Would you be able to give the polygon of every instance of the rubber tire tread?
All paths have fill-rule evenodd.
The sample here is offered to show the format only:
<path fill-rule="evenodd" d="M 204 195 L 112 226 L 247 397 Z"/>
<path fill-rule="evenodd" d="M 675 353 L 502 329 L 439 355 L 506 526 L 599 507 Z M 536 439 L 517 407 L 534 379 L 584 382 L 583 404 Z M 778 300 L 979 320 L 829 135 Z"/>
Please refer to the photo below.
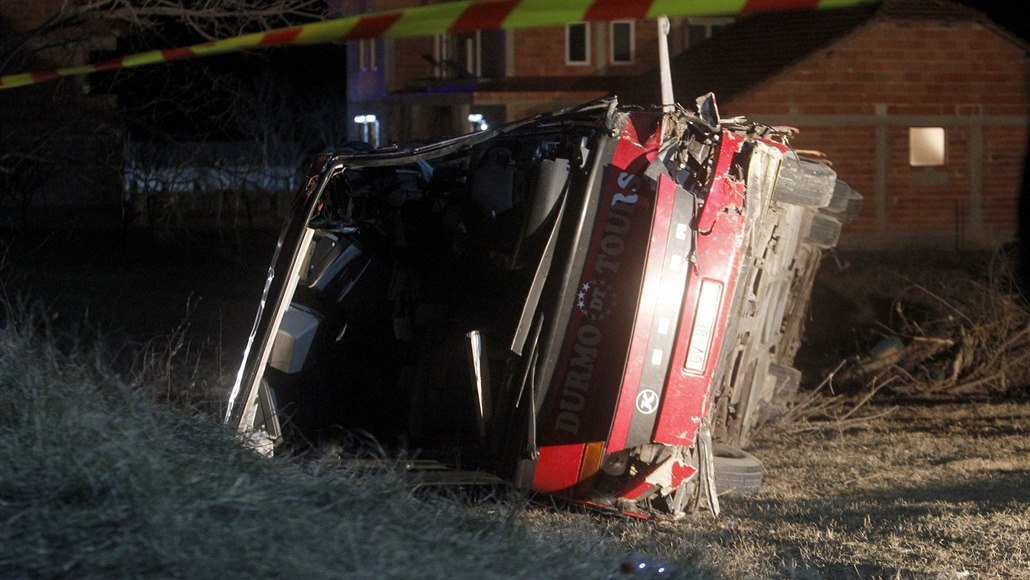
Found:
<path fill-rule="evenodd" d="M 760 490 L 764 474 L 764 470 L 761 462 L 751 454 L 738 448 L 720 443 L 714 443 L 714 467 L 716 491 L 721 495 L 730 493 L 741 494 L 749 494 L 756 493 Z"/>
<path fill-rule="evenodd" d="M 856 191 L 852 190 L 852 195 L 849 199 L 846 208 L 836 216 L 842 223 L 851 223 L 857 218 L 860 213 L 863 206 L 863 196 Z"/>
<path fill-rule="evenodd" d="M 846 182 L 837 179 L 830 201 L 822 210 L 828 212 L 835 214 L 839 214 L 845 210 L 851 197 L 854 192 L 852 188 Z"/>
<path fill-rule="evenodd" d="M 841 222 L 832 216 L 817 213 L 812 215 L 808 231 L 802 241 L 816 247 L 827 249 L 833 248 L 838 243 L 842 226 Z"/>
<path fill-rule="evenodd" d="M 837 182 L 836 173 L 832 168 L 817 162 L 787 156 L 783 159 L 775 187 L 772 194 L 772 199 L 779 202 L 815 208 L 823 208 L 831 201 Z"/>

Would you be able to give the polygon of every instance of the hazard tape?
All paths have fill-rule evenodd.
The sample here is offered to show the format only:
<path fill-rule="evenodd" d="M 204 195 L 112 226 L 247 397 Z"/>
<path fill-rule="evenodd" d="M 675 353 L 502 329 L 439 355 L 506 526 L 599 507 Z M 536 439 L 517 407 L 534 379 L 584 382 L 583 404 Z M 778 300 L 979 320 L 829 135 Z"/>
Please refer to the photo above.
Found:
<path fill-rule="evenodd" d="M 249 49 L 289 45 L 311 45 L 363 39 L 417 37 L 482 30 L 511 29 L 564 25 L 571 22 L 631 19 L 651 19 L 659 17 L 734 15 L 776 10 L 841 8 L 873 3 L 878 0 L 567 0 L 559 3 L 552 0 L 469 0 L 442 3 L 347 17 L 271 30 L 185 47 L 143 52 L 98 63 L 9 75 L 0 77 L 0 90 L 40 83 L 62 77 L 138 67 L 172 61 L 223 54 Z"/>

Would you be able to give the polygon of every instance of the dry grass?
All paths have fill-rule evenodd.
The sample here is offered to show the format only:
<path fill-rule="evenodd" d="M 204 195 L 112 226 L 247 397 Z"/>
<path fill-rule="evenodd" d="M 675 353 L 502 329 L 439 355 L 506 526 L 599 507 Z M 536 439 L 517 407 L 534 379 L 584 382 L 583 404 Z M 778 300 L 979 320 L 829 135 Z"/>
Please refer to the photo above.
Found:
<path fill-rule="evenodd" d="M 1024 402 L 974 405 L 966 403 L 900 408 L 889 416 L 869 421 L 866 428 L 792 434 L 774 430 L 766 433 L 753 451 L 764 462 L 768 477 L 759 497 L 724 502 L 727 509 L 715 528 L 738 534 L 743 553 L 724 553 L 725 563 L 746 576 L 793 575 L 800 577 L 930 577 L 971 571 L 977 578 L 1010 578 L 1030 575 L 1030 487 L 1030 405 Z"/>
<path fill-rule="evenodd" d="M 916 266 L 895 259 L 890 263 L 868 264 L 858 272 L 838 276 L 837 285 L 877 281 L 877 292 L 890 297 L 890 309 L 866 328 L 867 347 L 851 358 L 838 375 L 838 384 L 851 389 L 870 390 L 884 388 L 896 394 L 925 397 L 968 395 L 978 396 L 1023 394 L 1030 383 L 1030 305 L 1017 286 L 1014 260 L 1005 253 L 952 255 L 953 264 L 943 263 L 938 267 Z M 879 344 L 873 345 L 877 337 L 882 337 Z"/>
<path fill-rule="evenodd" d="M 418 493 L 391 472 L 360 473 L 319 463 L 267 462 L 240 448 L 211 420 L 184 412 L 200 409 L 192 398 L 211 392 L 205 387 L 184 398 L 168 389 L 189 380 L 210 381 L 197 366 L 198 347 L 185 342 L 185 331 L 116 353 L 95 346 L 95 337 L 48 336 L 10 318 L 0 324 L 0 578 L 70 577 L 385 577 L 608 578 L 629 551 L 631 562 L 651 562 L 654 578 L 1029 578 L 1030 572 L 1030 401 L 1008 382 L 1008 400 L 995 399 L 946 396 L 943 391 L 899 399 L 906 377 L 861 384 L 846 396 L 836 380 L 805 396 L 789 423 L 760 431 L 752 451 L 764 462 L 767 479 L 756 496 L 723 498 L 720 518 L 706 514 L 677 523 L 640 522 L 533 504 L 497 489 L 502 499 L 456 493 L 441 496 Z M 828 263 L 816 307 L 829 306 L 830 334 L 820 334 L 819 316 L 809 324 L 809 347 L 815 343 L 829 371 L 850 354 L 863 351 L 879 337 L 848 336 L 842 312 L 864 333 L 878 322 L 896 332 L 901 319 L 887 316 L 901 289 L 908 286 L 905 318 L 931 336 L 924 314 L 942 303 L 916 287 L 939 293 L 935 280 L 969 278 L 968 262 L 922 277 L 927 260 L 917 256 L 909 269 L 875 262 L 835 272 Z M 133 361 L 135 374 L 124 380 L 108 370 L 110 358 Z M 844 298 L 826 301 L 826 287 Z"/>
<path fill-rule="evenodd" d="M 267 461 L 241 446 L 216 423 L 202 416 L 177 413 L 124 382 L 103 363 L 103 350 L 53 336 L 42 317 L 15 312 L 0 320 L 0 578 L 251 577 L 327 578 L 606 578 L 618 567 L 622 554 L 617 544 L 567 526 L 539 535 L 522 523 L 520 502 L 480 502 L 476 511 L 448 496 L 418 494 L 390 469 L 368 472 L 310 462 Z"/>

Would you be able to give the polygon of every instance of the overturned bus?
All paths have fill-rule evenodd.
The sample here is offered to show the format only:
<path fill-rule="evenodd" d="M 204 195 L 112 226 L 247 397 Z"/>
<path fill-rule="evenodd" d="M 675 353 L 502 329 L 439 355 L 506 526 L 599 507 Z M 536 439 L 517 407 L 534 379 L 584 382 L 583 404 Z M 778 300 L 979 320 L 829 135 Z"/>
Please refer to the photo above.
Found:
<path fill-rule="evenodd" d="M 612 98 L 439 142 L 375 149 L 350 148 L 324 153 L 315 163 L 281 232 L 245 357 L 230 396 L 226 420 L 259 449 L 270 454 L 360 433 L 388 450 L 416 457 L 408 466 L 433 473 L 441 481 L 509 481 L 514 486 L 624 513 L 677 515 L 703 507 L 718 509 L 718 492 L 754 489 L 761 481 L 761 465 L 742 450 L 755 426 L 787 411 L 801 376 L 793 367 L 814 274 L 824 250 L 836 244 L 842 223 L 855 214 L 862 198 L 839 179 L 825 159 L 803 157 L 789 147 L 790 130 L 719 117 L 713 95 L 705 95 L 689 110 L 624 107 Z"/>

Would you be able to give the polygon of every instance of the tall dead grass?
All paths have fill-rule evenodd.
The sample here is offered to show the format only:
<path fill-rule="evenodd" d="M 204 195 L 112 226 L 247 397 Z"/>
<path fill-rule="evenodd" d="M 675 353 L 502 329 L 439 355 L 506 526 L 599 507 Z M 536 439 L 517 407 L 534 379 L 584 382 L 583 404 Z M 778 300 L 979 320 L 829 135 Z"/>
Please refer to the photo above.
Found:
<path fill-rule="evenodd" d="M 842 335 L 852 310 L 861 313 L 862 326 L 851 329 L 861 338 L 834 366 L 825 370 L 814 387 L 801 391 L 788 412 L 777 421 L 779 429 L 791 432 L 840 431 L 863 426 L 894 412 L 898 405 L 927 400 L 950 401 L 1006 400 L 1030 394 L 1030 302 L 1019 287 L 1014 258 L 1006 253 L 967 252 L 948 254 L 851 254 L 857 263 L 822 271 L 819 278 L 839 307 L 829 324 Z M 884 311 L 870 317 L 874 303 Z M 806 348 L 833 348 L 829 345 L 816 343 Z M 826 321 L 813 320 L 813 326 L 826 325 Z"/>
<path fill-rule="evenodd" d="M 155 403 L 150 392 L 112 372 L 105 357 L 108 351 L 84 340 L 56 336 L 46 323 L 46 312 L 39 308 L 8 309 L 0 325 L 0 578 L 107 577 L 485 578 L 606 578 L 618 569 L 625 546 L 571 528 L 542 534 L 525 525 L 518 504 L 485 503 L 474 511 L 446 496 L 418 494 L 392 470 L 362 471 L 321 463 L 263 459 L 238 444 L 231 434 L 203 414 L 182 413 Z"/>
<path fill-rule="evenodd" d="M 1019 395 L 1025 393 L 1030 382 L 1030 305 L 1019 289 L 1013 259 L 1005 254 L 994 254 L 969 269 L 945 269 L 940 272 L 924 271 L 921 279 L 911 275 L 895 273 L 894 277 L 899 287 L 894 297 L 888 322 L 877 329 L 885 338 L 864 357 L 856 357 L 841 378 L 847 381 L 860 381 L 872 388 L 887 388 L 891 392 L 908 396 L 934 397 Z"/>

